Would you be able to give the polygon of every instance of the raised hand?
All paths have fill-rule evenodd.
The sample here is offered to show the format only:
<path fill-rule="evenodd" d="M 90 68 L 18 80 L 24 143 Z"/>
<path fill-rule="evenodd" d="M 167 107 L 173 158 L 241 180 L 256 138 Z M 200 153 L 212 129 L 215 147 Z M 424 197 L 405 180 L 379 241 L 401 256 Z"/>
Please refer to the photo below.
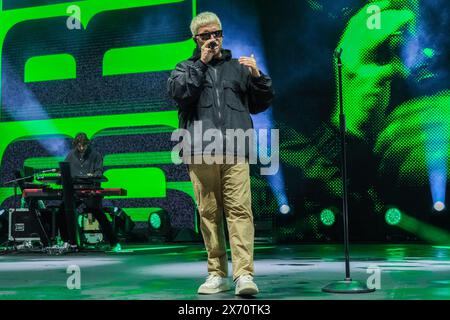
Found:
<path fill-rule="evenodd" d="M 212 43 L 211 42 L 217 41 L 214 39 L 210 39 L 206 41 L 201 48 L 201 61 L 206 64 L 207 64 L 212 60 L 215 55 L 217 55 L 219 50 L 221 49 L 217 45 L 215 49 L 212 49 L 208 46 Z"/>
<path fill-rule="evenodd" d="M 257 65 L 256 59 L 255 59 L 253 53 L 250 57 L 246 57 L 244 56 L 239 58 L 239 63 L 249 68 L 252 77 L 259 78 L 261 75 L 260 71 Z"/>

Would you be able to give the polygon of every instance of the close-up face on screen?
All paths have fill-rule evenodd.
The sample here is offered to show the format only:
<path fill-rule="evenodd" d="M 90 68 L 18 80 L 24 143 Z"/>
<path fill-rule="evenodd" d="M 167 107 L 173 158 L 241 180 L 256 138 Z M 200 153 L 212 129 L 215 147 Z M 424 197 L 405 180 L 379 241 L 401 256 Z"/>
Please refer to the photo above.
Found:
<path fill-rule="evenodd" d="M 0 0 L 0 299 L 83 300 L 87 299 L 204 300 L 205 310 L 173 303 L 172 314 L 214 317 L 205 300 L 260 298 L 258 315 L 276 314 L 276 305 L 262 304 L 266 300 L 396 299 L 403 300 L 450 299 L 448 288 L 450 265 L 450 214 L 448 207 L 450 176 L 450 2 L 444 0 L 55 0 Z"/>

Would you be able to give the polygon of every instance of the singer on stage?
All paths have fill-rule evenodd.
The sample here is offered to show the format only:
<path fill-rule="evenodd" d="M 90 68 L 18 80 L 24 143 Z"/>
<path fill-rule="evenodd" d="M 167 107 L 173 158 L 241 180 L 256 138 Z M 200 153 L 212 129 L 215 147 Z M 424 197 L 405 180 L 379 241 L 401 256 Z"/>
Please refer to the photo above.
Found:
<path fill-rule="evenodd" d="M 73 148 L 66 157 L 65 161 L 70 163 L 71 174 L 73 178 L 80 177 L 101 177 L 103 174 L 103 159 L 102 155 L 91 147 L 89 139 L 85 133 L 78 133 L 75 137 L 72 144 Z M 99 223 L 102 231 L 108 240 L 113 251 L 120 251 L 120 245 L 118 239 L 114 233 L 111 225 L 102 209 L 102 198 L 89 198 L 84 200 L 78 200 L 77 205 L 81 204 L 82 201 L 85 204 L 87 212 L 92 213 L 95 218 Z M 60 213 L 58 216 L 58 223 L 61 237 L 64 242 L 68 242 L 68 235 L 66 219 L 64 213 L 64 207 L 63 203 L 60 207 Z"/>
<path fill-rule="evenodd" d="M 230 51 L 222 48 L 223 34 L 221 21 L 214 13 L 204 12 L 194 18 L 190 26 L 193 38 L 197 45 L 192 57 L 178 64 L 168 80 L 168 90 L 170 95 L 177 103 L 179 111 L 179 127 L 194 135 L 194 122 L 201 122 L 203 131 L 210 129 L 219 130 L 224 144 L 227 140 L 226 129 L 252 130 L 253 125 L 250 115 L 264 111 L 269 107 L 274 97 L 271 79 L 260 71 L 253 56 L 233 59 Z M 211 294 L 230 290 L 230 285 L 227 279 L 228 273 L 228 260 L 226 250 L 223 215 L 227 218 L 233 269 L 233 280 L 236 284 L 235 295 L 256 295 L 259 291 L 257 285 L 253 282 L 254 268 L 253 258 L 254 242 L 254 231 L 249 173 L 248 148 L 241 154 L 237 149 L 231 150 L 224 148 L 223 155 L 214 154 L 216 160 L 231 154 L 234 159 L 233 163 L 218 161 L 205 163 L 187 162 L 190 176 L 193 185 L 200 218 L 200 225 L 208 256 L 208 277 L 198 290 L 199 294 Z M 205 154 L 205 142 L 196 136 L 193 141 L 193 152 L 190 156 Z M 189 155 L 183 154 L 183 159 L 190 159 Z"/>

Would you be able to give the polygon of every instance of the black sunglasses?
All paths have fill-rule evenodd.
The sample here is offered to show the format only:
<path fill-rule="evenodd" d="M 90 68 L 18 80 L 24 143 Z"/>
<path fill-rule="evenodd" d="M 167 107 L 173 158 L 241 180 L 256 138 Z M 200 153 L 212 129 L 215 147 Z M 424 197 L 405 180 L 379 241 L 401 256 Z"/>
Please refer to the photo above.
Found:
<path fill-rule="evenodd" d="M 198 36 L 201 40 L 206 41 L 210 39 L 212 34 L 215 39 L 218 38 L 222 37 L 223 33 L 223 31 L 222 30 L 218 30 L 216 31 L 211 32 L 207 32 L 200 34 L 196 35 L 197 38 Z"/>

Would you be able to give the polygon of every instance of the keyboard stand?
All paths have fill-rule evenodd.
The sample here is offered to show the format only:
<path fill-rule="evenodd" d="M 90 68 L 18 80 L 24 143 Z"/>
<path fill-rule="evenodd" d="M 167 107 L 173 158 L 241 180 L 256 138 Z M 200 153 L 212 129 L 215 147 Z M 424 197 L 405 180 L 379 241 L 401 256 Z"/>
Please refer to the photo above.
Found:
<path fill-rule="evenodd" d="M 63 199 L 68 231 L 69 243 L 78 247 L 81 245 L 78 225 L 77 221 L 77 217 L 75 207 L 74 190 L 70 167 L 69 162 L 59 162 L 61 173 L 62 187 Z"/>

